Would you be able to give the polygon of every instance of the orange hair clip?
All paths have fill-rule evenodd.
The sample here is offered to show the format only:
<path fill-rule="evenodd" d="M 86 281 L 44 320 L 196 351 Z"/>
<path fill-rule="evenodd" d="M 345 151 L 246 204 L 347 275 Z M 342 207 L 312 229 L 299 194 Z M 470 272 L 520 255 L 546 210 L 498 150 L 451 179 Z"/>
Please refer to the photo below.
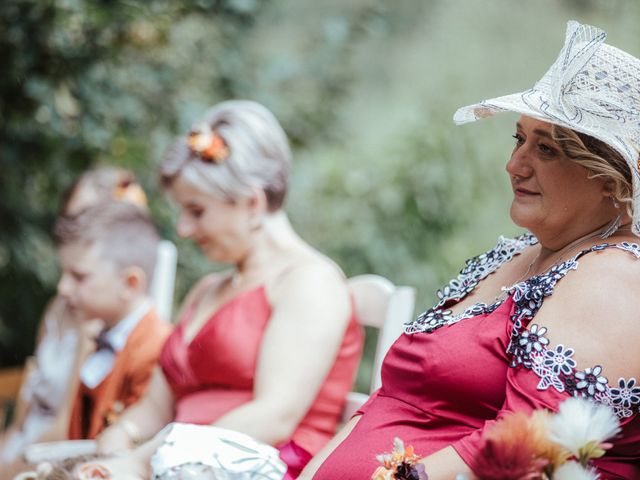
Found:
<path fill-rule="evenodd" d="M 126 180 L 122 180 L 115 188 L 112 194 L 114 199 L 116 200 L 128 202 L 141 208 L 145 208 L 147 205 L 147 198 L 141 186 L 134 181 Z"/>
<path fill-rule="evenodd" d="M 207 163 L 221 164 L 230 156 L 230 151 L 224 139 L 207 125 L 204 125 L 194 130 L 189 134 L 188 141 L 188 145 L 191 151 L 198 155 L 201 159 Z"/>

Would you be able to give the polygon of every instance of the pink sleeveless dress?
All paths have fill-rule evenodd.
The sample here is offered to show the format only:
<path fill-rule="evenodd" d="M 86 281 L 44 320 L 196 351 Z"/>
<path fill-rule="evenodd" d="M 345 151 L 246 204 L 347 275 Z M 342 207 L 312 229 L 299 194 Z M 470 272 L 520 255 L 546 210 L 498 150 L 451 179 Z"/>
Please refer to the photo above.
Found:
<path fill-rule="evenodd" d="M 620 248 L 640 258 L 640 246 L 627 244 L 597 246 L 579 253 L 576 257 L 553 267 L 546 273 L 521 282 L 511 287 L 506 298 L 491 305 L 477 304 L 454 316 L 447 308 L 462 299 L 484 278 L 537 240 L 530 234 L 514 239 L 502 239 L 496 248 L 469 261 L 458 277 L 438 293 L 440 304 L 422 314 L 415 322 L 406 325 L 405 334 L 398 339 L 385 358 L 382 369 L 382 386 L 358 412 L 362 416 L 351 434 L 333 451 L 313 477 L 317 480 L 369 480 L 377 465 L 376 455 L 391 450 L 394 436 L 415 447 L 416 454 L 426 456 L 451 445 L 472 469 L 483 431 L 507 412 L 545 408 L 554 411 L 570 394 L 613 406 L 622 426 L 622 432 L 606 455 L 594 463 L 603 479 L 640 479 L 640 389 L 634 379 L 620 379 L 610 386 L 599 365 L 577 372 L 572 349 L 562 345 L 550 346 L 544 327 L 535 324 L 534 318 L 545 298 L 552 294 L 554 286 L 570 271 L 576 269 L 580 256 L 606 248 Z"/>
<path fill-rule="evenodd" d="M 258 355 L 264 332 L 271 315 L 271 310 L 264 287 L 260 286 L 237 295 L 219 308 L 189 343 L 185 344 L 183 337 L 184 326 L 190 321 L 194 306 L 187 309 L 179 324 L 167 341 L 161 354 L 159 363 L 175 397 L 175 422 L 202 424 L 211 424 L 226 413 L 253 399 L 253 386 Z M 362 343 L 362 331 L 354 316 L 352 316 L 337 357 L 313 404 L 298 426 L 289 442 L 279 446 L 282 460 L 288 465 L 290 473 L 297 474 L 309 460 L 335 433 L 346 395 L 350 390 L 359 359 Z"/>

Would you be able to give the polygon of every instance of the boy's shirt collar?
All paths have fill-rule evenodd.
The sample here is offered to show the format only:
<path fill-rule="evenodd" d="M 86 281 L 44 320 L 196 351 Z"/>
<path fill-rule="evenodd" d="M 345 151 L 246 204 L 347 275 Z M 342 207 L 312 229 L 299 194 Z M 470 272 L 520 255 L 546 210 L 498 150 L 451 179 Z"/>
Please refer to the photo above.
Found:
<path fill-rule="evenodd" d="M 124 347 L 132 330 L 136 327 L 139 322 L 151 308 L 151 302 L 148 300 L 144 300 L 139 306 L 134 309 L 114 326 L 105 333 L 105 338 L 109 343 L 116 353 L 117 352 L 121 351 Z"/>
<path fill-rule="evenodd" d="M 112 328 L 105 332 L 104 338 L 111 346 L 114 350 L 105 349 L 101 349 L 94 352 L 86 359 L 80 371 L 80 379 L 85 386 L 91 389 L 96 388 L 109 374 L 112 370 L 115 362 L 117 352 L 121 351 L 125 346 L 130 334 L 152 307 L 150 300 L 145 300 L 128 314 Z"/>

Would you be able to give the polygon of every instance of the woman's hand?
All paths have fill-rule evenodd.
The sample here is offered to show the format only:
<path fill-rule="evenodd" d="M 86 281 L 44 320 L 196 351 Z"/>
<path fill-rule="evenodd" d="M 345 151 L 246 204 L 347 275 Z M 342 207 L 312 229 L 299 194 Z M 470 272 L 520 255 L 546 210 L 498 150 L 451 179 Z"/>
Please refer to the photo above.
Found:
<path fill-rule="evenodd" d="M 103 431 L 97 438 L 98 450 L 100 454 L 110 454 L 130 450 L 136 445 L 151 438 L 173 419 L 173 412 L 174 400 L 170 389 L 160 368 L 156 367 L 153 372 L 151 381 L 146 393 L 139 401 L 125 410 L 115 423 Z"/>
<path fill-rule="evenodd" d="M 121 452 L 131 450 L 134 446 L 133 442 L 129 434 L 122 426 L 117 423 L 115 423 L 102 432 L 97 439 L 97 452 L 101 455 L 110 455 Z"/>

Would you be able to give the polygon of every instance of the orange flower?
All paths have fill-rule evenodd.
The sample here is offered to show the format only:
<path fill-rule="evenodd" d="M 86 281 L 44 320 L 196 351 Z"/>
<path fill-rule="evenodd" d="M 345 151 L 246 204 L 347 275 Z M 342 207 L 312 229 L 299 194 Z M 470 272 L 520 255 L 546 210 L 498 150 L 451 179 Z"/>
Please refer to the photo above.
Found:
<path fill-rule="evenodd" d="M 195 130 L 190 133 L 188 139 L 188 147 L 203 160 L 209 162 L 217 164 L 223 163 L 228 157 L 230 152 L 223 138 L 217 133 L 205 125 L 205 126 Z"/>
<path fill-rule="evenodd" d="M 523 412 L 518 412 L 500 419 L 485 435 L 483 444 L 475 462 L 474 471 L 478 477 L 484 480 L 537 480 L 542 478 L 542 471 L 547 463 L 546 459 L 536 458 L 536 452 L 532 438 L 533 432 L 527 415 Z"/>
<path fill-rule="evenodd" d="M 147 198 L 142 188 L 137 183 L 123 182 L 114 189 L 113 194 L 113 198 L 120 201 L 128 202 L 141 208 L 145 208 L 147 205 Z"/>

